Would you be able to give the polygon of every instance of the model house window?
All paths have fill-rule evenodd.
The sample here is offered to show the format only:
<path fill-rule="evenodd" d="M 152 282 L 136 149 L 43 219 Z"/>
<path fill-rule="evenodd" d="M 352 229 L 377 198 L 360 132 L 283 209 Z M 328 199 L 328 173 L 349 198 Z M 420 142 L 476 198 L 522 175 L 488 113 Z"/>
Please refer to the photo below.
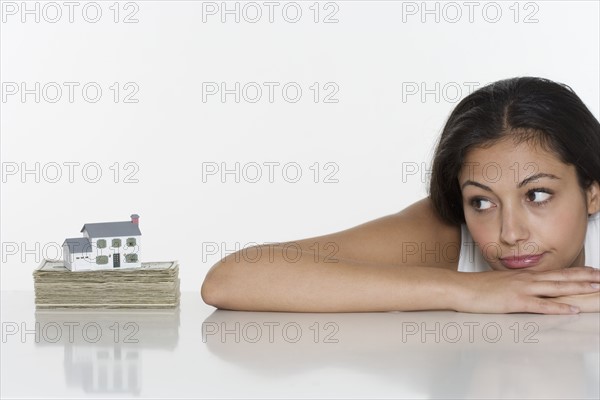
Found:
<path fill-rule="evenodd" d="M 115 248 L 121 247 L 121 239 L 112 239 L 112 247 Z"/>
<path fill-rule="evenodd" d="M 125 257 L 125 261 L 128 263 L 133 263 L 138 261 L 138 257 L 137 254 L 126 254 Z"/>
<path fill-rule="evenodd" d="M 108 256 L 97 256 L 96 259 L 96 263 L 99 264 L 107 264 L 108 262 Z"/>
<path fill-rule="evenodd" d="M 126 242 L 127 247 L 132 247 L 136 246 L 136 239 L 134 238 L 128 238 Z"/>
<path fill-rule="evenodd" d="M 97 241 L 97 247 L 100 248 L 106 248 L 106 240 L 104 239 L 100 239 L 98 240 Z"/>

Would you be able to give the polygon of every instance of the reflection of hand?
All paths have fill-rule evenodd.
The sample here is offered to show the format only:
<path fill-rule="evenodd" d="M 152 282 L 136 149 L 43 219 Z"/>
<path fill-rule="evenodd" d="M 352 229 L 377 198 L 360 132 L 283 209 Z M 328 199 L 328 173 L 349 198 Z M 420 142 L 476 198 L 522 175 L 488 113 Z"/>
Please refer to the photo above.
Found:
<path fill-rule="evenodd" d="M 523 270 L 507 271 L 495 271 L 472 273 L 464 273 L 464 279 L 463 283 L 466 287 L 466 296 L 462 297 L 456 311 L 480 313 L 505 313 L 522 312 L 548 314 L 571 314 L 570 305 L 584 307 L 586 312 L 598 312 L 598 289 L 592 287 L 590 283 L 600 283 L 600 270 L 589 267 L 575 267 L 566 269 L 539 272 Z"/>
<path fill-rule="evenodd" d="M 555 301 L 572 305 L 579 307 L 581 312 L 585 312 L 596 313 L 600 312 L 600 293 L 596 292 L 596 293 L 574 295 L 566 296 L 562 296 L 553 298 L 553 301 Z"/>

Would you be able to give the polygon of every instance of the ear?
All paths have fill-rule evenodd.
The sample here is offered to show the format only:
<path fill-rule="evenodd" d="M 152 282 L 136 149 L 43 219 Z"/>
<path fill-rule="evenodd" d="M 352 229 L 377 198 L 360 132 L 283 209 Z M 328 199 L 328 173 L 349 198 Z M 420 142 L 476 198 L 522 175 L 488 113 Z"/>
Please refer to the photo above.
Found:
<path fill-rule="evenodd" d="M 591 215 L 599 211 L 600 211 L 600 184 L 598 181 L 594 181 L 586 191 L 588 215 Z"/>

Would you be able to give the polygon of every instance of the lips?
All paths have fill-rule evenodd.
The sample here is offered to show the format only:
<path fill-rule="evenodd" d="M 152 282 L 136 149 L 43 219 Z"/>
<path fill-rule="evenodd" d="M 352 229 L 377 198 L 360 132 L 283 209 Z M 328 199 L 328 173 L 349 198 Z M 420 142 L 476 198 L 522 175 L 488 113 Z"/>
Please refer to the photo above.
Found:
<path fill-rule="evenodd" d="M 509 257 L 501 258 L 500 261 L 506 268 L 513 269 L 527 268 L 538 264 L 544 255 L 546 253 L 540 253 L 542 254 L 531 255 L 520 257 Z"/>

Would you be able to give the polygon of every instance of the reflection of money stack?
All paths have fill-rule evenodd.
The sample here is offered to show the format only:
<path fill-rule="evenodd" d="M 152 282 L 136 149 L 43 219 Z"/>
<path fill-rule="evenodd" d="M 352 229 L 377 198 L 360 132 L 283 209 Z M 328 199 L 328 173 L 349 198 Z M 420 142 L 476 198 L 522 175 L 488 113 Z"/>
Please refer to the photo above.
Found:
<path fill-rule="evenodd" d="M 142 379 L 143 357 L 146 350 L 160 350 L 172 352 L 177 346 L 180 321 L 180 308 L 171 309 L 154 309 L 132 310 L 121 309 L 83 310 L 72 309 L 58 310 L 42 309 L 35 312 L 36 324 L 39 328 L 41 341 L 36 341 L 36 346 L 64 348 L 64 363 L 66 383 L 70 387 L 81 387 L 86 393 L 105 394 L 131 394 L 140 395 L 143 384 Z M 51 368 L 61 368 L 57 358 Z"/>
<path fill-rule="evenodd" d="M 178 306 L 180 294 L 179 288 L 178 265 L 177 261 L 163 262 L 143 262 L 141 268 L 112 270 L 88 271 L 71 271 L 67 269 L 62 261 L 45 259 L 34 272 L 35 301 L 37 309 L 48 308 L 173 308 Z"/>

